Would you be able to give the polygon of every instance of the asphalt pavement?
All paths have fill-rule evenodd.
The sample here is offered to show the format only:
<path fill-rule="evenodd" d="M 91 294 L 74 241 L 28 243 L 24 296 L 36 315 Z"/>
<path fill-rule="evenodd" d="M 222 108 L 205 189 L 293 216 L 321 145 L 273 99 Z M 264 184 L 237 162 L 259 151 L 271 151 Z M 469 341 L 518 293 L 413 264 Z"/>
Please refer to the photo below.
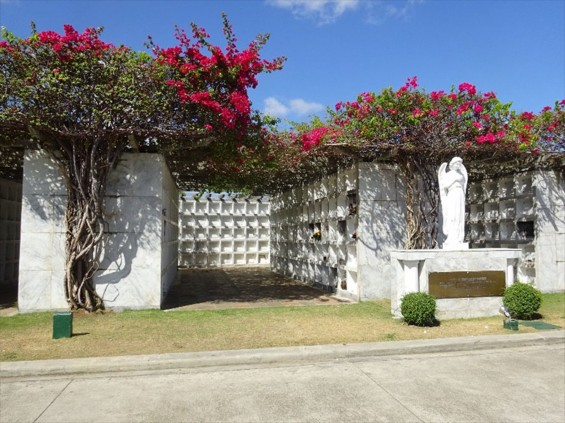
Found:
<path fill-rule="evenodd" d="M 0 422 L 121 422 L 422 422 L 565 422 L 565 330 L 543 332 L 419 341 L 409 341 L 197 353 L 0 363 Z"/>

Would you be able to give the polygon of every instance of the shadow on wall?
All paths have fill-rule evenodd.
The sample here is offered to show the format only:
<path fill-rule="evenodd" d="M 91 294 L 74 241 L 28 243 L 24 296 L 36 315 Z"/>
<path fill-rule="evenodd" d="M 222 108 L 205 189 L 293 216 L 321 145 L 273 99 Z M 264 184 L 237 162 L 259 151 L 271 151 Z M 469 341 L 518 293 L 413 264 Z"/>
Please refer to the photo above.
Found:
<path fill-rule="evenodd" d="M 106 233 L 101 245 L 103 250 L 95 280 L 97 289 L 109 306 L 130 302 L 129 307 L 153 302 L 158 308 L 160 300 L 161 238 L 162 217 L 161 196 L 162 162 L 151 155 L 131 155 L 125 154 L 108 178 L 105 201 Z M 19 299 L 21 308 L 28 310 L 63 308 L 66 304 L 64 293 L 66 185 L 55 163 L 45 153 L 29 150 L 26 154 L 23 187 L 22 226 Z"/>
<path fill-rule="evenodd" d="M 144 307 L 149 306 L 159 307 L 161 287 L 161 250 L 162 238 L 161 229 L 165 230 L 161 180 L 163 163 L 153 155 L 141 155 L 125 154 L 109 177 L 104 205 L 107 230 L 102 245 L 103 251 L 100 262 L 100 266 L 95 278 L 98 292 L 104 299 L 106 306 Z"/>
<path fill-rule="evenodd" d="M 564 196 L 565 188 L 565 169 L 552 171 L 538 171 L 535 183 L 537 192 L 536 196 L 538 203 L 538 233 L 540 230 L 557 233 L 560 232 L 565 232 L 565 200 Z"/>
<path fill-rule="evenodd" d="M 360 172 L 359 182 L 360 200 L 359 204 L 358 247 L 358 279 L 360 286 L 360 299 L 389 298 L 391 290 L 391 282 L 394 278 L 394 272 L 390 259 L 390 250 L 403 249 L 406 237 L 405 205 L 404 194 L 404 184 L 393 167 L 380 164 L 372 164 Z"/>
<path fill-rule="evenodd" d="M 405 188 L 403 182 L 394 169 L 387 168 L 377 171 L 370 171 L 362 176 L 359 224 L 361 230 L 359 240 L 365 248 L 373 252 L 374 257 L 388 262 L 390 258 L 389 250 L 403 248 L 406 237 L 405 202 L 404 195 Z"/>

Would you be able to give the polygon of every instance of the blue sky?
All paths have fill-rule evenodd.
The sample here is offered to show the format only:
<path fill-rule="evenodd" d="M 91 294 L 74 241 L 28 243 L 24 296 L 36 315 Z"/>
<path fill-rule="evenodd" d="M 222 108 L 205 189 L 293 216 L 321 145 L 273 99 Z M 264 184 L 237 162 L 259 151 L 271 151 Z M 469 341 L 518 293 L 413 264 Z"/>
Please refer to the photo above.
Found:
<path fill-rule="evenodd" d="M 242 48 L 259 33 L 271 33 L 271 40 L 263 51 L 266 59 L 282 55 L 288 58 L 284 70 L 260 77 L 259 86 L 250 93 L 254 108 L 292 121 L 304 121 L 315 115 L 324 116 L 326 107 L 341 101 L 352 100 L 363 91 L 379 91 L 385 87 L 401 87 L 408 77 L 417 76 L 421 86 L 429 91 L 443 89 L 465 82 L 474 83 L 481 92 L 494 91 L 503 102 L 512 102 L 515 110 L 538 112 L 541 108 L 565 97 L 565 0 L 234 0 L 228 1 L 209 0 L 0 0 L 0 24 L 19 36 L 28 36 L 30 21 L 34 21 L 39 30 L 51 29 L 61 33 L 64 24 L 69 23 L 81 31 L 88 26 L 105 26 L 103 40 L 143 50 L 149 33 L 160 46 L 174 45 L 174 25 L 188 28 L 191 21 L 206 28 L 216 43 L 224 45 L 221 35 L 221 11 L 227 12 Z"/>

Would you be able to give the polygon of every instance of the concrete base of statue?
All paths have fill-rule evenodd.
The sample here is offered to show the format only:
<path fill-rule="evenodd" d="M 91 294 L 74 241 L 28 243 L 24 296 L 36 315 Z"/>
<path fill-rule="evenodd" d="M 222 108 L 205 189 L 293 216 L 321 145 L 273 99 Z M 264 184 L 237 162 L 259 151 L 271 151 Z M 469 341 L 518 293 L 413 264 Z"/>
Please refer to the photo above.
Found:
<path fill-rule="evenodd" d="M 445 250 L 468 250 L 469 248 L 469 243 L 464 243 L 448 244 L 446 243 L 442 245 L 442 249 Z"/>
<path fill-rule="evenodd" d="M 396 275 L 391 282 L 391 311 L 395 317 L 402 317 L 400 309 L 402 297 L 411 292 L 424 292 L 436 297 L 436 318 L 441 319 L 485 317 L 497 315 L 505 288 L 513 284 L 515 280 L 516 266 L 521 255 L 521 249 L 471 249 L 449 250 L 445 249 L 429 250 L 391 250 L 391 263 Z"/>

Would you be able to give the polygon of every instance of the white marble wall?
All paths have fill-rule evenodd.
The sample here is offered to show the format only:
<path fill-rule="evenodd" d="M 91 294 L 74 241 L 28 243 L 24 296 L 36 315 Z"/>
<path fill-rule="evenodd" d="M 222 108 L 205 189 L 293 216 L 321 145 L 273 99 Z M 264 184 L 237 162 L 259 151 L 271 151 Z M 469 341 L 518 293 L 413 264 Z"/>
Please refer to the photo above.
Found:
<path fill-rule="evenodd" d="M 22 189 L 21 183 L 16 182 L 4 179 L 0 179 L 0 285 L 17 286 L 19 253 L 20 231 L 21 211 Z"/>
<path fill-rule="evenodd" d="M 394 276 L 394 269 L 390 260 L 390 250 L 402 248 L 405 238 L 405 208 L 403 194 L 404 188 L 393 165 L 373 163 L 359 163 L 359 217 L 357 233 L 358 237 L 357 245 L 358 257 L 358 278 L 360 290 L 359 296 L 361 300 L 390 297 L 390 281 Z"/>
<path fill-rule="evenodd" d="M 174 213 L 165 218 L 163 214 L 176 196 L 176 188 L 170 193 L 174 186 L 163 157 L 156 154 L 125 154 L 109 177 L 105 201 L 108 230 L 103 245 L 104 253 L 94 280 L 98 291 L 108 308 L 159 308 L 167 288 L 175 275 L 169 263 L 177 258 L 166 257 L 169 261 L 165 263 L 162 256 L 163 246 L 176 236 L 174 226 L 169 223 L 170 233 L 164 229 L 166 219 L 176 219 Z M 29 150 L 24 159 L 24 174 L 19 294 L 18 303 L 21 312 L 60 309 L 67 309 L 64 293 L 64 216 L 66 201 L 65 185 L 54 163 L 43 153 Z"/>
<path fill-rule="evenodd" d="M 65 256 L 64 217 L 66 201 L 66 193 L 64 181 L 55 165 L 46 155 L 36 151 L 27 151 L 24 160 L 24 172 L 22 198 L 21 229 L 19 273 L 18 306 L 21 312 L 57 309 L 66 309 L 67 305 L 64 293 L 64 262 Z"/>
<path fill-rule="evenodd" d="M 554 171 L 537 171 L 534 176 L 536 218 L 535 239 L 535 286 L 543 292 L 565 292 L 565 173 Z"/>

